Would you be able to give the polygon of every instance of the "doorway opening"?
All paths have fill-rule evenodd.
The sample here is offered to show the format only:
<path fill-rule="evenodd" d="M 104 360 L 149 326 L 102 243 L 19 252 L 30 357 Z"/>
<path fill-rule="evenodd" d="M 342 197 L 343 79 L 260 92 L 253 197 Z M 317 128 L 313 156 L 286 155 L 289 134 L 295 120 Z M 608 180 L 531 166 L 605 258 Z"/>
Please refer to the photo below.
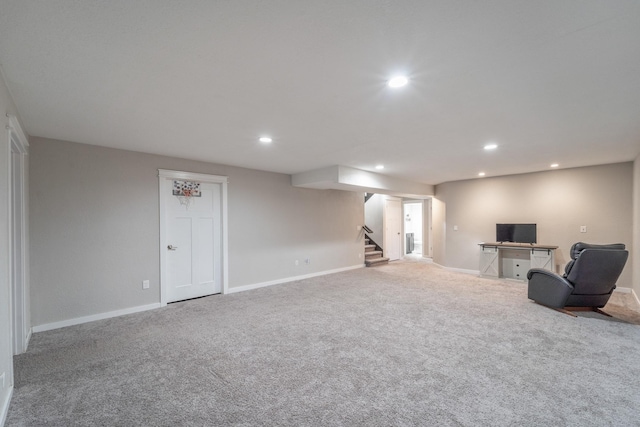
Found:
<path fill-rule="evenodd" d="M 404 202 L 403 207 L 404 233 L 404 254 L 407 255 L 424 256 L 424 249 L 425 245 L 424 238 L 423 201 L 417 201 L 415 202 Z"/>

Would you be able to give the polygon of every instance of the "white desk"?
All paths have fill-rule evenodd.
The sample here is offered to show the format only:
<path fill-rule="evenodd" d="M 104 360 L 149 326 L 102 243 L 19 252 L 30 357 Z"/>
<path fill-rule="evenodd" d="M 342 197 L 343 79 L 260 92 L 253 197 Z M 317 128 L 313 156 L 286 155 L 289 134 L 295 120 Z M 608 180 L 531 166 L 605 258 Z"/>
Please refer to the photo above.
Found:
<path fill-rule="evenodd" d="M 506 242 L 502 243 L 496 242 L 488 243 L 484 242 L 479 244 L 480 248 L 480 274 L 484 276 L 507 278 L 522 280 L 526 280 L 526 275 L 529 269 L 534 268 L 541 268 L 556 272 L 555 259 L 555 250 L 559 247 L 546 245 L 513 243 Z"/>

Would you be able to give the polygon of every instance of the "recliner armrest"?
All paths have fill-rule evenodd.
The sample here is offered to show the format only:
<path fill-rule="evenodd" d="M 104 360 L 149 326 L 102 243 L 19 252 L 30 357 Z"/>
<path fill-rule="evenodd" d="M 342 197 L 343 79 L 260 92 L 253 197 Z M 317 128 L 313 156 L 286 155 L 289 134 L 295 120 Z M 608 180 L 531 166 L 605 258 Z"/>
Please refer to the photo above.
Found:
<path fill-rule="evenodd" d="M 560 276 L 546 269 L 536 268 L 532 268 L 534 269 L 530 269 L 527 273 L 527 279 L 531 279 L 534 274 L 541 274 L 546 276 L 562 278 L 562 276 Z M 567 283 L 570 285 L 569 281 Z"/>
<path fill-rule="evenodd" d="M 527 277 L 529 281 L 528 286 L 528 298 L 547 306 L 557 308 L 563 308 L 569 296 L 574 289 L 573 285 L 564 278 L 554 273 L 544 269 L 535 269 L 528 270 Z"/>

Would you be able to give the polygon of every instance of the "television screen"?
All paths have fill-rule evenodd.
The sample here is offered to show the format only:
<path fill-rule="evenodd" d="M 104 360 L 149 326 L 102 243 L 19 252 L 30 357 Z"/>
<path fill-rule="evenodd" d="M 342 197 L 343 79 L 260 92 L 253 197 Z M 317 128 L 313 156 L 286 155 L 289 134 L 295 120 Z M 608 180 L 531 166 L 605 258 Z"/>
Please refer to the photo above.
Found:
<path fill-rule="evenodd" d="M 496 224 L 496 242 L 534 243 L 537 243 L 537 235 L 536 224 Z"/>

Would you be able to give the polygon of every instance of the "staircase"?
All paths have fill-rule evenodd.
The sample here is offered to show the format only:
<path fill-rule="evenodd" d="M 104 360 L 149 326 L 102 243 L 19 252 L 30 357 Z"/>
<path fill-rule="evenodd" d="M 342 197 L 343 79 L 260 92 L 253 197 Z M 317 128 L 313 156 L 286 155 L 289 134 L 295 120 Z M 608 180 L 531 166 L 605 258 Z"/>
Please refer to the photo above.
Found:
<path fill-rule="evenodd" d="M 364 251 L 365 259 L 365 265 L 368 267 L 380 265 L 388 264 L 389 258 L 383 257 L 383 253 L 381 250 L 377 250 L 377 245 L 369 243 L 371 239 L 365 238 L 365 253 Z"/>

